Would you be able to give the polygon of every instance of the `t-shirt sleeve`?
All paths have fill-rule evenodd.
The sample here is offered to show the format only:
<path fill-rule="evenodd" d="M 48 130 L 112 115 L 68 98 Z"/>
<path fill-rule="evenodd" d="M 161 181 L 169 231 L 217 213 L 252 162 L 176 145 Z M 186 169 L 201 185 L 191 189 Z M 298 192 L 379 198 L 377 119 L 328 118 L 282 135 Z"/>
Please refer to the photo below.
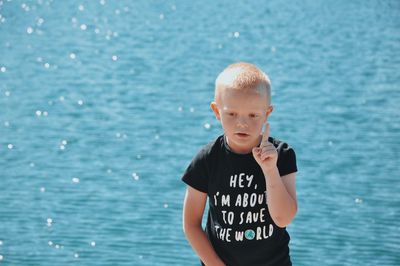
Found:
<path fill-rule="evenodd" d="M 277 166 L 281 177 L 282 176 L 292 173 L 297 172 L 296 154 L 295 153 L 292 147 L 290 147 L 287 143 L 283 142 L 280 142 L 277 148 L 278 154 Z"/>
<path fill-rule="evenodd" d="M 208 182 L 209 176 L 207 168 L 206 157 L 206 150 L 202 149 L 193 159 L 185 171 L 182 177 L 182 181 L 184 182 L 188 185 L 202 192 L 207 193 L 208 191 Z"/>

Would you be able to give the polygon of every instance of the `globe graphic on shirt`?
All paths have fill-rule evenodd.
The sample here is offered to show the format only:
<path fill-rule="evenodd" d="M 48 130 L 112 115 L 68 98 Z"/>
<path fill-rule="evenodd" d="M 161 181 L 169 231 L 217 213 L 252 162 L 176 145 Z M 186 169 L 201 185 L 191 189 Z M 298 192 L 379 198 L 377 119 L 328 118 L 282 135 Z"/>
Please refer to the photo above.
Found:
<path fill-rule="evenodd" d="M 252 230 L 250 229 L 245 231 L 245 235 L 246 239 L 250 240 L 254 239 L 255 235 L 255 232 Z"/>

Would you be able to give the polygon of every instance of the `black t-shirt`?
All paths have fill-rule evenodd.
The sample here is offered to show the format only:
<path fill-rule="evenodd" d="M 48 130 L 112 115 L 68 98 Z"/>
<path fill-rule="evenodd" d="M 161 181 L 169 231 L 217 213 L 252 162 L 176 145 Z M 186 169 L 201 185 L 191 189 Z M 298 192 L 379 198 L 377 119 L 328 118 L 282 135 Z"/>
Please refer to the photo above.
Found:
<path fill-rule="evenodd" d="M 245 266 L 266 265 L 291 265 L 288 246 L 290 238 L 285 228 L 281 228 L 275 225 L 268 210 L 265 178 L 261 169 L 251 153 L 247 154 L 238 154 L 231 151 L 223 135 L 205 146 L 194 158 L 183 175 L 182 180 L 191 187 L 208 194 L 209 209 L 206 227 L 205 231 L 219 257 L 229 266 L 241 265 Z M 283 176 L 297 171 L 295 151 L 286 143 L 270 136 L 269 140 L 277 148 L 278 156 L 277 165 L 280 175 Z"/>

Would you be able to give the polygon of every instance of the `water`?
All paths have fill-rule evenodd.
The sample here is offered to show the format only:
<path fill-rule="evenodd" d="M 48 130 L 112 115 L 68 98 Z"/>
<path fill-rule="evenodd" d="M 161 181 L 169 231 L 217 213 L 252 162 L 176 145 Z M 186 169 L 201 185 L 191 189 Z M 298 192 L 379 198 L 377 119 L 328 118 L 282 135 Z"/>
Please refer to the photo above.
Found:
<path fill-rule="evenodd" d="M 271 117 L 271 135 L 289 142 L 297 153 L 299 171 L 297 184 L 299 209 L 296 219 L 288 228 L 291 235 L 291 254 L 294 265 L 399 265 L 400 175 L 400 122 L 398 104 L 400 100 L 400 32 L 399 1 L 251 1 L 107 1 L 2 1 L 0 8 L 0 265 L 197 265 L 198 261 L 182 234 L 181 211 L 185 187 L 179 178 L 189 162 L 200 147 L 222 132 L 210 109 L 215 76 L 228 64 L 240 60 L 253 62 L 267 72 L 272 79 L 274 112 Z"/>

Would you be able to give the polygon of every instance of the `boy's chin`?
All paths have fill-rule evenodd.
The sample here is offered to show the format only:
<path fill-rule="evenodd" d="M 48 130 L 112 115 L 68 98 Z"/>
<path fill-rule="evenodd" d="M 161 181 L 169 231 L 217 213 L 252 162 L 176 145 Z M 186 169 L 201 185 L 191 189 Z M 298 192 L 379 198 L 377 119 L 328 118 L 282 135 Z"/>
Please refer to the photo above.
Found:
<path fill-rule="evenodd" d="M 257 146 L 258 145 L 252 145 L 252 142 L 248 140 L 249 141 L 240 140 L 236 140 L 232 141 L 231 139 L 230 144 L 228 141 L 228 144 L 232 150 L 233 151 L 237 153 L 246 154 L 251 152 L 253 148 Z"/>

